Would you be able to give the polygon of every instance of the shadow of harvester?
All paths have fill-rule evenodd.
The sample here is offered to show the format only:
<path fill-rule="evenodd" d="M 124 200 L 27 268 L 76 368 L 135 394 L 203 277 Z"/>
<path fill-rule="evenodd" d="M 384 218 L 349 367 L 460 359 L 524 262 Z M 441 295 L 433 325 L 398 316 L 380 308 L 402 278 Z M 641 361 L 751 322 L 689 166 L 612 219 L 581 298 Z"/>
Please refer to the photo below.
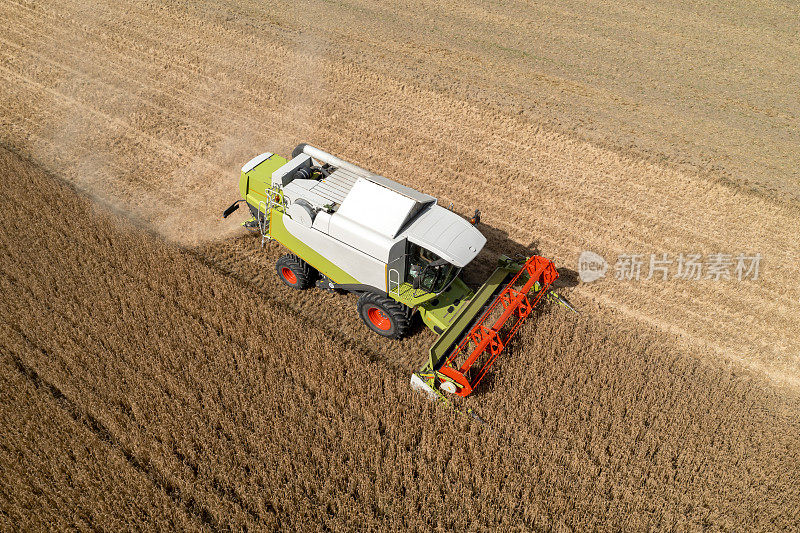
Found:
<path fill-rule="evenodd" d="M 462 277 L 467 284 L 472 287 L 480 286 L 496 268 L 498 260 L 502 255 L 522 261 L 526 260 L 533 255 L 541 255 L 539 248 L 539 241 L 535 240 L 526 246 L 509 238 L 507 231 L 479 222 L 477 227 L 487 239 L 486 245 L 473 262 L 464 270 Z M 559 277 L 552 286 L 557 289 L 571 288 L 578 285 L 578 272 L 568 267 L 556 265 Z"/>

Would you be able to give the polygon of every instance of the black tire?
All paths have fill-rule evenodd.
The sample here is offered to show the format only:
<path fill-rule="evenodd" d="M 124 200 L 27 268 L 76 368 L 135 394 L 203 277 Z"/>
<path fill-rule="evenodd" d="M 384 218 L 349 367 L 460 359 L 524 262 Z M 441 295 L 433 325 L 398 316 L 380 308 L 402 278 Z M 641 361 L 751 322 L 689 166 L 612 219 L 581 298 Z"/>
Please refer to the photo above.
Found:
<path fill-rule="evenodd" d="M 382 336 L 395 339 L 399 339 L 406 335 L 410 326 L 410 315 L 408 307 L 380 294 L 369 292 L 363 292 L 359 298 L 357 306 L 360 317 L 371 330 Z"/>
<path fill-rule="evenodd" d="M 295 289 L 302 290 L 311 287 L 314 283 L 315 270 L 307 263 L 298 257 L 292 254 L 287 254 L 278 259 L 276 263 L 276 271 L 279 277 L 286 285 Z"/>

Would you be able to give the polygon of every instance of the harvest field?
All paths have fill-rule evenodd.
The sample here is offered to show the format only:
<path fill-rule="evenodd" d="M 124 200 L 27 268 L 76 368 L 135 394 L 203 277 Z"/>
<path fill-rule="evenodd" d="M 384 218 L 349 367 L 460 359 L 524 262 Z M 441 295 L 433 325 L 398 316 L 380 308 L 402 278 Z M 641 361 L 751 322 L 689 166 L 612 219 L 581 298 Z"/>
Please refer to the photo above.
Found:
<path fill-rule="evenodd" d="M 562 7 L 406 2 L 402 9 L 372 2 L 305 2 L 266 7 L 259 3 L 37 3 L 2 1 L 0 47 L 0 380 L 0 526 L 4 529 L 69 527 L 115 529 L 134 524 L 195 529 L 606 529 L 691 528 L 780 530 L 800 523 L 800 334 L 798 130 L 796 17 L 771 4 L 700 11 L 616 3 L 603 12 L 580 3 Z M 407 383 L 435 336 L 421 327 L 401 342 L 374 337 L 357 319 L 354 296 L 289 291 L 276 279 L 273 264 L 283 252 L 277 242 L 260 249 L 259 240 L 218 214 L 236 198 L 237 168 L 261 150 L 285 154 L 303 140 L 430 194 L 464 214 L 480 207 L 488 243 L 469 281 L 484 278 L 499 254 L 537 251 L 572 270 L 581 251 L 596 251 L 611 262 L 608 278 L 561 289 L 581 311 L 579 317 L 548 307 L 529 324 L 484 388 L 466 401 L 491 423 L 488 429 L 415 395 Z M 620 254 L 762 254 L 758 280 L 614 280 L 614 259 Z"/>

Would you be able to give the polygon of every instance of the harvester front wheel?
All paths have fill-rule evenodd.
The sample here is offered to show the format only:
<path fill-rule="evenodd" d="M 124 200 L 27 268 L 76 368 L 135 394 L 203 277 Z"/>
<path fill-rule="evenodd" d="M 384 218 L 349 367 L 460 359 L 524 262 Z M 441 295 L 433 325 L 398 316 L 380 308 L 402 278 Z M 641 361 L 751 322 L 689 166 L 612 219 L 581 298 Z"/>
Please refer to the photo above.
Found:
<path fill-rule="evenodd" d="M 287 286 L 300 290 L 310 288 L 313 284 L 313 268 L 300 258 L 292 254 L 287 254 L 278 259 L 276 263 L 276 270 L 279 277 Z"/>
<path fill-rule="evenodd" d="M 359 298 L 357 306 L 359 314 L 362 319 L 369 328 L 380 335 L 391 338 L 400 339 L 406 334 L 410 326 L 410 320 L 408 310 L 405 306 L 385 296 L 370 292 L 364 292 Z"/>

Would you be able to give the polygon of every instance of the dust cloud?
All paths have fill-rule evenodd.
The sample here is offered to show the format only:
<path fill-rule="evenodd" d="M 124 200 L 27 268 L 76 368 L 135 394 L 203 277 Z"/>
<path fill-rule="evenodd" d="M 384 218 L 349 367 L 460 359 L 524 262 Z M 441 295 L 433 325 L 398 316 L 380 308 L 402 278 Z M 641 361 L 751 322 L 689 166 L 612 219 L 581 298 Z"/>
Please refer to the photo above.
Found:
<path fill-rule="evenodd" d="M 72 55 L 55 85 L 60 92 L 74 96 L 69 103 L 69 112 L 52 113 L 51 124 L 29 150 L 33 159 L 69 182 L 97 203 L 179 245 L 190 247 L 224 239 L 242 233 L 241 223 L 249 216 L 245 208 L 223 221 L 221 212 L 239 197 L 238 184 L 240 165 L 262 151 L 288 152 L 298 140 L 284 138 L 270 131 L 269 121 L 260 124 L 258 115 L 242 121 L 240 117 L 232 117 L 224 124 L 207 125 L 203 110 L 230 97 L 216 80 L 232 52 L 221 47 L 211 50 L 192 67 L 202 73 L 194 82 L 180 87 L 180 104 L 186 108 L 185 115 L 168 121 L 169 126 L 154 134 L 149 126 L 164 119 L 166 109 L 159 102 L 174 95 L 175 88 L 165 89 L 170 80 L 146 80 L 118 75 L 101 63 L 89 60 L 91 53 Z M 297 58 L 290 70 L 292 77 L 277 102 L 291 120 L 302 125 L 302 131 L 313 132 L 316 101 L 299 95 L 290 86 L 321 87 L 323 83 L 320 65 L 323 43 L 313 31 L 302 31 L 299 37 Z M 70 18 L 80 21 L 82 31 L 71 32 L 67 46 L 90 51 L 97 46 L 92 33 L 102 30 L 105 15 L 102 10 L 70 5 Z M 38 37 L 32 45 L 44 57 L 51 56 L 57 43 Z M 92 94 L 91 104 L 81 98 L 87 91 Z M 164 77 L 168 76 L 171 65 L 166 65 Z"/>

